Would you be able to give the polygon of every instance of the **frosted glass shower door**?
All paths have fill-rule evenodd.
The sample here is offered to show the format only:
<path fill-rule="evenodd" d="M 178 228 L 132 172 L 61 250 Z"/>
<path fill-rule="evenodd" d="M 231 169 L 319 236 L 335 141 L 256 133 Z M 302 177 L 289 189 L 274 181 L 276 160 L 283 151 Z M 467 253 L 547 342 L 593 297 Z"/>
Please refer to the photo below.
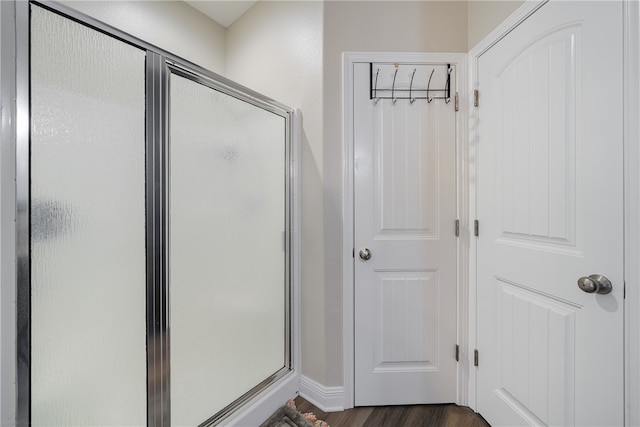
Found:
<path fill-rule="evenodd" d="M 173 425 L 197 425 L 207 420 L 265 380 L 288 365 L 286 328 L 288 247 L 285 230 L 287 226 L 286 177 L 286 118 L 176 74 L 170 74 L 170 88 L 169 271 L 171 342 L 171 419 Z"/>
<path fill-rule="evenodd" d="M 31 424 L 51 426 L 145 425 L 147 412 L 146 396 L 145 163 L 145 52 L 38 6 L 31 5 L 31 142 L 30 146 L 31 268 Z"/>

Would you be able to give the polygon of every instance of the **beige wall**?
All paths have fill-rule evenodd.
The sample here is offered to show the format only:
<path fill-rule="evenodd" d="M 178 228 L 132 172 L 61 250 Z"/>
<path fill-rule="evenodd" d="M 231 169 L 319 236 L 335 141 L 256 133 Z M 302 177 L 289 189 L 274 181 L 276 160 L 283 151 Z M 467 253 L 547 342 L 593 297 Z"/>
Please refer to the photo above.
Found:
<path fill-rule="evenodd" d="M 468 28 L 468 48 L 471 49 L 494 29 L 521 5 L 524 3 L 524 0 L 495 0 L 491 1 L 479 0 L 469 0 L 468 5 L 468 15 L 469 19 Z"/>
<path fill-rule="evenodd" d="M 467 6 L 465 1 L 327 1 L 324 7 L 324 57 L 323 72 L 324 102 L 323 189 L 324 209 L 322 221 L 325 227 L 324 238 L 324 263 L 325 311 L 327 358 L 326 362 L 327 370 L 324 386 L 342 385 L 342 166 L 342 51 L 370 51 L 467 52 Z"/>
<path fill-rule="evenodd" d="M 181 1 L 110 1 L 106 0 L 80 1 L 61 1 L 77 10 L 174 54 L 220 74 L 225 74 L 225 28 L 220 25 L 205 15 Z"/>
<path fill-rule="evenodd" d="M 322 3 L 314 1 L 260 1 L 227 29 L 226 61 L 227 77 L 290 106 L 300 108 L 303 114 L 303 132 L 301 168 L 302 178 L 302 369 L 306 375 L 325 385 L 326 360 L 325 323 L 325 255 L 323 213 L 324 207 L 323 194 L 322 73 L 322 24 L 323 16 Z"/>

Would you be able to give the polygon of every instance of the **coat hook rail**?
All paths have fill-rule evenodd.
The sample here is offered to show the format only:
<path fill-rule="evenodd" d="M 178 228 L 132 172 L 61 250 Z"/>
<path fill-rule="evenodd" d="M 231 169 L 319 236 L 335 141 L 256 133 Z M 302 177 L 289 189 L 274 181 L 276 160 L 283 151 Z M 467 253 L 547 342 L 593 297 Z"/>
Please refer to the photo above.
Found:
<path fill-rule="evenodd" d="M 418 99 L 426 99 L 430 104 L 433 100 L 442 99 L 447 104 L 451 103 L 452 95 L 451 79 L 454 68 L 449 64 L 440 64 L 428 65 L 388 63 L 370 63 L 370 98 L 376 104 L 381 99 L 391 99 L 394 105 L 398 99 L 408 99 L 412 105 Z M 408 65 L 412 66 L 409 70 Z"/>

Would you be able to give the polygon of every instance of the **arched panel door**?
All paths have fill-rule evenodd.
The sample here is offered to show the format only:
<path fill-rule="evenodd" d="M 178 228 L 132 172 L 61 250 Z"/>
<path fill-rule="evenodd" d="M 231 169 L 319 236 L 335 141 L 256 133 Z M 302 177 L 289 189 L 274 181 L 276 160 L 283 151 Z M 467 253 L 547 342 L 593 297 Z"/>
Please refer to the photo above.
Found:
<path fill-rule="evenodd" d="M 623 389 L 623 183 L 622 2 L 552 2 L 548 2 L 478 59 L 480 102 L 479 110 L 478 217 L 481 226 L 478 241 L 478 411 L 493 425 L 623 425 L 624 406 Z M 595 286 L 602 279 L 594 274 L 606 276 L 613 283 L 611 292 Z"/>

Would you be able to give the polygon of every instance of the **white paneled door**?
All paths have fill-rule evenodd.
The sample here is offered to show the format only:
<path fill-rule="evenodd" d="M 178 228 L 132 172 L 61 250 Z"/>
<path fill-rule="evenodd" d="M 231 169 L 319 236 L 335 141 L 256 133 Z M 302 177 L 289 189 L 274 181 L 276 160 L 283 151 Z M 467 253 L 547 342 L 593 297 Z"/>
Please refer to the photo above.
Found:
<path fill-rule="evenodd" d="M 356 406 L 455 402 L 456 382 L 456 241 L 454 223 L 456 218 L 455 113 L 453 101 L 417 99 L 412 103 L 407 99 L 370 99 L 370 71 L 377 72 L 367 63 L 355 63 L 354 68 L 354 174 L 355 352 L 355 402 Z M 391 86 L 395 68 L 392 63 L 379 74 L 379 86 Z M 400 67 L 395 85 L 408 87 L 413 67 Z M 422 78 L 425 88 L 431 68 L 423 67 L 423 76 L 416 75 L 415 85 Z M 434 77 L 442 86 L 445 80 Z"/>
<path fill-rule="evenodd" d="M 479 352 L 477 410 L 493 425 L 623 425 L 623 239 L 622 2 L 549 2 L 478 59 L 479 99 L 479 180 L 478 297 L 477 342 Z M 609 294 L 587 293 L 577 286 L 579 278 L 595 274 L 607 276 L 614 287 Z M 599 278 L 583 279 L 587 288 Z"/>

